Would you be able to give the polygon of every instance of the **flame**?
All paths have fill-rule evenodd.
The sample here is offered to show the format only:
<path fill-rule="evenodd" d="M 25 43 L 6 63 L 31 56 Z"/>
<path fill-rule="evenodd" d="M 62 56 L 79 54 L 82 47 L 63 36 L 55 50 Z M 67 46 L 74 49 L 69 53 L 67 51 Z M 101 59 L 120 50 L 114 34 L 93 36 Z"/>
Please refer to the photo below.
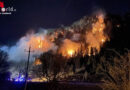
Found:
<path fill-rule="evenodd" d="M 73 57 L 77 55 L 80 51 L 82 52 L 82 56 L 88 55 L 91 56 L 91 54 L 94 55 L 100 52 L 100 50 L 104 43 L 109 39 L 107 35 L 106 35 L 104 31 L 106 26 L 104 22 L 104 15 L 102 14 L 99 15 L 95 17 L 97 18 L 92 18 L 95 19 L 95 22 L 92 22 L 90 19 L 91 23 L 91 26 L 88 27 L 91 27 L 87 29 L 90 29 L 85 31 L 87 33 L 82 33 L 82 29 L 84 28 L 78 28 L 77 27 L 75 31 L 75 28 L 65 28 L 58 29 L 54 32 L 51 34 L 44 35 L 42 34 L 36 35 L 32 35 L 29 40 L 28 43 L 29 46 L 30 44 L 33 50 L 43 51 L 41 52 L 46 52 L 53 48 L 54 45 L 57 45 L 57 49 L 54 51 L 57 53 L 62 54 L 62 56 L 69 57 Z M 78 32 L 76 30 L 79 29 Z M 82 27 L 82 25 L 80 26 Z M 82 44 L 82 48 L 81 46 Z"/>
<path fill-rule="evenodd" d="M 48 36 L 36 35 L 38 36 L 32 35 L 34 36 L 31 36 L 28 42 L 28 46 L 31 45 L 32 50 L 40 51 L 45 52 L 49 50 L 49 49 L 53 47 L 53 43 L 50 43 L 52 42 L 48 40 L 47 37 Z"/>
<path fill-rule="evenodd" d="M 35 59 L 34 65 L 41 65 L 43 63 L 39 60 L 41 59 L 36 58 L 38 59 Z"/>
<path fill-rule="evenodd" d="M 91 47 L 89 45 L 88 50 L 88 56 L 92 55 L 91 54 Z"/>
<path fill-rule="evenodd" d="M 97 18 L 97 21 L 93 23 L 92 24 L 92 28 L 88 31 L 87 29 L 86 32 L 85 38 L 87 46 L 86 48 L 85 43 L 85 41 L 81 42 L 80 41 L 76 42 L 71 40 L 71 39 L 65 39 L 61 45 L 59 50 L 59 54 L 60 52 L 63 56 L 68 57 L 73 57 L 77 55 L 77 52 L 78 54 L 81 49 L 82 51 L 82 53 L 84 57 L 87 53 L 88 56 L 91 56 L 91 54 L 94 55 L 100 52 L 100 50 L 104 43 L 108 40 L 108 36 L 106 35 L 104 31 L 106 26 L 104 22 L 104 16 L 103 14 L 99 14 L 96 18 Z M 59 31 L 54 34 L 56 34 L 56 38 L 58 38 L 59 33 L 57 33 L 62 31 Z M 79 39 L 72 39 L 74 40 L 80 40 L 80 37 L 77 38 Z M 82 36 L 84 35 L 79 33 L 80 36 Z M 81 48 L 81 44 L 82 42 L 83 46 Z M 73 31 L 74 35 L 76 34 Z M 71 29 L 71 30 L 75 31 L 72 29 Z M 72 37 L 75 38 L 77 37 Z"/>
<path fill-rule="evenodd" d="M 68 55 L 72 57 L 74 53 L 74 50 L 68 50 Z"/>
<path fill-rule="evenodd" d="M 103 44 L 105 42 L 105 38 L 102 38 L 101 41 Z"/>
<path fill-rule="evenodd" d="M 43 77 L 39 78 L 31 78 L 33 79 L 27 81 L 31 82 L 46 82 L 47 80 L 47 78 Z"/>
<path fill-rule="evenodd" d="M 60 52 L 63 56 L 70 57 L 74 56 L 77 52 L 78 54 L 78 52 L 80 48 L 80 44 L 72 41 L 68 39 L 65 39 L 62 45 L 61 46 L 60 51 L 59 49 L 59 54 Z"/>
<path fill-rule="evenodd" d="M 93 51 L 94 56 L 96 52 L 94 50 L 90 50 L 94 48 L 95 49 L 99 52 L 101 47 L 106 41 L 108 38 L 104 33 L 105 28 L 104 17 L 102 14 L 98 16 L 97 15 L 97 20 L 98 18 L 97 22 L 92 25 L 92 30 L 91 30 L 88 32 L 86 32 L 86 43 L 88 43 L 89 44 L 88 49 L 88 55 L 90 56 L 91 55 L 91 51 Z"/>

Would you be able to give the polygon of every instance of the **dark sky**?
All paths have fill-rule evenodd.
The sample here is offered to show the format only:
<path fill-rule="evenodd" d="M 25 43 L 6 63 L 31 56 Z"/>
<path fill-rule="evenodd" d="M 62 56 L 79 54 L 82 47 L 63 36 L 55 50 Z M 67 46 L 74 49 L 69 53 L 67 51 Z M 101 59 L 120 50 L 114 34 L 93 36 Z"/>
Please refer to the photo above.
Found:
<path fill-rule="evenodd" d="M 54 28 L 58 27 L 63 24 L 64 25 L 69 25 L 73 23 L 74 21 L 78 20 L 82 17 L 89 14 L 98 9 L 104 9 L 107 13 L 122 14 L 120 15 L 127 13 L 125 12 L 130 12 L 130 1 L 124 0 L 82 0 L 0 0 L 0 1 L 4 1 L 5 5 L 5 7 L 10 7 L 12 6 L 17 9 L 17 11 L 12 13 L 12 15 L 0 15 L 0 44 L 8 44 L 12 43 L 17 40 L 22 36 L 30 29 L 34 29 L 38 30 L 37 28 L 43 27 L 44 28 Z"/>

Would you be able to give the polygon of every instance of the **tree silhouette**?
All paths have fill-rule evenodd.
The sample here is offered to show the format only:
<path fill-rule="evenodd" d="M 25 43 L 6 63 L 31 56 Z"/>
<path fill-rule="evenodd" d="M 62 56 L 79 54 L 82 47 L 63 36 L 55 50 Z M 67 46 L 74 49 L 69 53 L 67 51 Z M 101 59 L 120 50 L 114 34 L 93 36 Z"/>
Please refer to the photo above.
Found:
<path fill-rule="evenodd" d="M 5 78 L 6 78 L 8 74 L 9 64 L 7 61 L 8 60 L 8 56 L 7 53 L 1 50 L 0 51 L 0 80 L 5 80 Z"/>

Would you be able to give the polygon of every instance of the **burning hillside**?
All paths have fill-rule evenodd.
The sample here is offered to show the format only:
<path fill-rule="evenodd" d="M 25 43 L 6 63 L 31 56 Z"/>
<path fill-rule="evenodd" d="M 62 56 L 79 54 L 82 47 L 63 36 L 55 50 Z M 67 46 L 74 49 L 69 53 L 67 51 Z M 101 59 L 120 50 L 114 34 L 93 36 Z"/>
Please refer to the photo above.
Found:
<path fill-rule="evenodd" d="M 79 21 L 81 23 L 77 24 L 73 24 L 73 25 L 69 27 L 59 28 L 57 29 L 53 32 L 49 33 L 45 35 L 40 35 L 31 37 L 29 41 L 28 42 L 29 44 L 27 45 L 31 45 L 33 50 L 40 50 L 42 52 L 46 52 L 50 50 L 51 50 L 55 53 L 63 54 L 61 55 L 65 57 L 70 57 L 75 56 L 80 52 L 82 52 L 82 56 L 86 55 L 90 55 L 92 54 L 94 55 L 100 52 L 100 49 L 107 40 L 110 40 L 106 32 L 105 34 L 105 28 L 106 26 L 104 22 L 105 15 L 104 17 L 103 13 L 101 13 L 95 16 L 89 18 L 85 18 Z M 55 48 L 54 50 L 52 47 L 53 45 Z"/>
<path fill-rule="evenodd" d="M 99 53 L 101 48 L 105 42 L 109 40 L 109 37 L 106 30 L 107 30 L 106 27 L 107 26 L 105 22 L 104 21 L 105 17 L 104 13 L 101 12 L 94 15 L 87 17 L 87 16 L 83 18 L 77 22 L 68 27 L 64 27 L 58 28 L 51 32 L 46 31 L 48 30 L 43 30 L 43 31 L 38 33 L 34 33 L 28 34 L 20 39 L 13 47 L 4 46 L 0 48 L 5 51 L 9 54 L 9 60 L 14 60 L 12 61 L 17 62 L 22 61 L 27 59 L 27 55 L 25 51 L 25 48 L 27 51 L 29 46 L 30 47 L 31 45 L 31 50 L 34 51 L 31 56 L 31 60 L 33 59 L 34 61 L 33 57 L 36 57 L 43 53 L 48 52 L 50 51 L 52 54 L 57 55 L 61 55 L 67 59 L 74 57 L 78 55 L 82 56 L 89 55 L 87 56 L 94 55 L 95 55 Z M 13 72 L 14 72 L 12 68 L 10 71 Z M 38 63 L 39 65 L 39 62 Z"/>
<path fill-rule="evenodd" d="M 3 50 L 8 52 L 9 54 L 9 58 L 12 60 L 21 59 L 19 60 L 24 60 L 26 55 L 24 51 L 24 49 L 28 49 L 29 46 L 31 46 L 31 49 L 36 52 L 34 52 L 33 55 L 37 55 L 41 53 L 50 51 L 50 50 L 54 53 L 62 54 L 62 56 L 69 57 L 75 56 L 80 52 L 82 52 L 82 56 L 86 55 L 90 55 L 92 54 L 94 55 L 100 52 L 100 49 L 107 40 L 109 40 L 109 37 L 106 32 L 106 25 L 104 22 L 105 15 L 101 12 L 97 14 L 89 17 L 85 17 L 80 20 L 81 21 L 76 22 L 69 27 L 64 27 L 56 29 L 52 32 L 49 32 L 46 30 L 43 31 L 45 32 L 27 34 L 27 35 L 23 37 L 17 42 L 15 46 L 9 47 L 5 46 L 1 48 Z"/>

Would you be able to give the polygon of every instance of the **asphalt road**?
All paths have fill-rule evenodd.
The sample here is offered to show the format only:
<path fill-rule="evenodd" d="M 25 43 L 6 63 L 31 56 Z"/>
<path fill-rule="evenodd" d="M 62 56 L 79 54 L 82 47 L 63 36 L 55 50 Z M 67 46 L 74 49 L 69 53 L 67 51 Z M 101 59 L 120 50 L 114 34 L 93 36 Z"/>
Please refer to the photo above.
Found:
<path fill-rule="evenodd" d="M 91 83 L 77 82 L 62 82 L 58 83 L 28 83 L 27 86 L 27 90 L 103 90 L 101 88 L 96 85 L 96 83 Z M 1 83 L 0 86 L 0 90 L 24 90 L 24 83 L 14 82 L 16 83 L 12 82 L 0 82 Z"/>

